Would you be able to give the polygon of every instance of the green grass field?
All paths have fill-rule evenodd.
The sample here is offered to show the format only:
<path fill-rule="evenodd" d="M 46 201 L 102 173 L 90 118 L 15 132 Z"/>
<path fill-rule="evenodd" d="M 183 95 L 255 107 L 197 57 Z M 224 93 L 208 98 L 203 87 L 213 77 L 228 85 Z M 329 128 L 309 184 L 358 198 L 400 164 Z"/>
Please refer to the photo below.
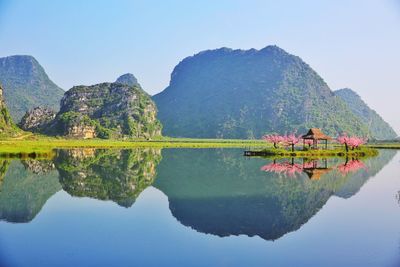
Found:
<path fill-rule="evenodd" d="M 18 137 L 19 138 L 0 139 L 0 155 L 28 155 L 32 153 L 36 153 L 36 155 L 51 155 L 54 149 L 83 148 L 120 148 L 120 149 L 152 147 L 163 148 L 242 148 L 252 150 L 260 150 L 272 148 L 272 145 L 267 143 L 262 140 L 219 139 L 203 139 L 181 138 L 172 138 L 166 137 L 155 140 L 117 140 L 95 139 L 82 140 L 58 138 L 29 134 Z M 386 143 L 374 143 L 363 146 L 368 148 L 383 149 L 400 149 L 400 143 L 390 142 L 392 143 Z M 331 150 L 320 150 L 312 152 L 319 155 L 324 154 L 326 155 L 337 153 L 338 145 L 333 145 Z M 290 154 L 291 151 L 280 149 L 282 155 Z M 296 154 L 310 154 L 310 152 L 297 151 Z"/>
<path fill-rule="evenodd" d="M 224 139 L 200 139 L 178 138 L 165 138 L 157 140 L 125 140 L 127 141 L 117 140 L 93 139 L 87 140 L 65 139 L 37 136 L 29 136 L 28 138 L 22 139 L 4 139 L 0 141 L 0 153 L 29 153 L 34 152 L 43 153 L 51 151 L 55 149 L 80 148 L 131 148 L 146 147 L 169 148 L 220 148 L 229 147 L 248 148 L 252 147 L 253 149 L 270 147 L 270 145 L 261 140 L 246 140 Z"/>

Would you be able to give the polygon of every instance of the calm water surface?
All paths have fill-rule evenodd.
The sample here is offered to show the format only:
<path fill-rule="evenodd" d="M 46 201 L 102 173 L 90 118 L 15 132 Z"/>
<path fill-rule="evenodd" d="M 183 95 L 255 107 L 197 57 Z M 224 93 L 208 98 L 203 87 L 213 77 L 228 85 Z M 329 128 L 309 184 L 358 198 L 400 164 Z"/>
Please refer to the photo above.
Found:
<path fill-rule="evenodd" d="M 378 157 L 365 160 L 345 159 L 308 161 L 287 159 L 274 161 L 260 158 L 243 158 L 241 149 L 178 149 L 96 150 L 77 150 L 59 151 L 54 160 L 0 160 L 0 266 L 215 266 L 400 266 L 400 209 L 398 193 L 400 189 L 400 154 L 394 151 L 381 151 Z"/>

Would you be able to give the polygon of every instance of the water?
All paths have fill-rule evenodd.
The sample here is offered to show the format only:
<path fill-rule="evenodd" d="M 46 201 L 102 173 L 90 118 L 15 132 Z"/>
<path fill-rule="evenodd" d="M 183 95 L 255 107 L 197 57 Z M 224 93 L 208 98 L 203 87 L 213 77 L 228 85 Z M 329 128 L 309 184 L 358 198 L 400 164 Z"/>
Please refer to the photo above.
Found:
<path fill-rule="evenodd" d="M 0 266 L 223 266 L 400 266 L 400 206 L 398 201 L 400 156 L 396 151 L 381 151 L 378 157 L 361 161 L 337 159 L 323 161 L 282 160 L 274 161 L 258 158 L 243 158 L 241 149 L 177 149 L 97 150 L 79 150 L 59 151 L 55 159 L 50 161 L 26 160 L 0 160 Z"/>

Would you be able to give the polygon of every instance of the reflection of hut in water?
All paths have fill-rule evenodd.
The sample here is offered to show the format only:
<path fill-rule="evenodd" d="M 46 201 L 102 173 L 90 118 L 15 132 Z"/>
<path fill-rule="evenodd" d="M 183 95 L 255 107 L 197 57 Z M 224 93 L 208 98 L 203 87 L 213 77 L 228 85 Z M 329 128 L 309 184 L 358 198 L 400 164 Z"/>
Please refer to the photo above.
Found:
<path fill-rule="evenodd" d="M 305 172 L 310 179 L 314 180 L 318 180 L 325 174 L 331 171 L 332 169 L 333 168 L 328 168 L 327 163 L 327 159 L 322 159 L 322 165 L 318 164 L 319 162 L 319 160 L 315 160 L 309 161 L 307 162 L 304 158 L 303 160 L 303 172 Z"/>
<path fill-rule="evenodd" d="M 328 140 L 332 140 L 332 138 L 323 133 L 321 129 L 317 128 L 311 128 L 306 134 L 302 136 L 303 142 L 303 147 L 305 147 L 305 144 L 306 140 L 312 140 L 313 142 L 313 146 L 312 144 L 313 149 L 317 149 L 318 147 L 318 141 L 320 140 L 325 141 L 325 149 L 327 149 Z"/>

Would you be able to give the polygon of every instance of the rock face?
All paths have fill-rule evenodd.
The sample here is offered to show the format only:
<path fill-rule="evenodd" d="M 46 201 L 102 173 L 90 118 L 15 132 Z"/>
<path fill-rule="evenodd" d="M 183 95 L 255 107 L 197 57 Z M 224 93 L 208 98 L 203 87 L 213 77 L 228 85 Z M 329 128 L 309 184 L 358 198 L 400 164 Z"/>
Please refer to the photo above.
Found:
<path fill-rule="evenodd" d="M 1 84 L 0 87 L 0 137 L 11 136 L 13 136 L 18 133 L 18 130 L 14 124 L 12 119 L 9 113 L 6 105 L 3 98 L 3 90 Z"/>
<path fill-rule="evenodd" d="M 83 123 L 76 123 L 78 124 L 73 124 L 68 127 L 66 127 L 66 136 L 71 137 L 83 139 L 88 139 L 95 138 L 96 136 L 96 131 L 95 126 L 90 125 L 86 125 Z"/>
<path fill-rule="evenodd" d="M 397 135 L 393 128 L 374 110 L 369 107 L 361 98 L 356 92 L 348 88 L 343 89 L 337 90 L 336 89 L 335 94 L 344 100 L 356 116 L 366 124 L 371 132 L 373 137 L 379 140 L 396 139 Z"/>
<path fill-rule="evenodd" d="M 156 118 L 157 109 L 155 105 L 149 96 L 138 86 L 130 86 L 120 83 L 104 83 L 91 86 L 77 86 L 67 91 L 61 101 L 60 111 L 57 115 L 52 129 L 57 134 L 75 138 L 91 138 L 95 137 L 106 138 L 144 138 L 148 139 L 157 136 L 161 135 L 161 125 Z"/>
<path fill-rule="evenodd" d="M 37 132 L 42 132 L 46 130 L 55 118 L 56 114 L 54 111 L 48 108 L 41 107 L 37 107 L 27 112 L 22 118 L 19 124 L 20 128 L 26 131 Z"/>
<path fill-rule="evenodd" d="M 0 58 L 0 82 L 5 86 L 4 95 L 12 117 L 17 123 L 27 111 L 38 106 L 46 106 L 55 110 L 58 110 L 59 106 L 59 102 L 65 92 L 50 80 L 43 68 L 36 59 L 31 56 L 16 55 L 18 56 L 12 56 Z"/>
<path fill-rule="evenodd" d="M 125 74 L 124 74 L 117 78 L 117 81 L 116 79 L 115 83 L 119 83 L 124 84 L 130 86 L 139 86 L 140 88 L 140 85 L 137 80 L 135 76 L 133 74 L 129 73 Z"/>
<path fill-rule="evenodd" d="M 277 132 L 282 133 L 296 131 L 300 133 L 305 132 L 308 128 L 317 127 L 322 128 L 327 133 L 334 136 L 341 132 L 369 136 L 368 128 L 347 106 L 342 99 L 336 96 L 320 76 L 308 65 L 298 57 L 290 54 L 275 46 L 268 46 L 260 50 L 234 50 L 226 48 L 201 52 L 180 62 L 172 72 L 169 86 L 163 91 L 153 97 L 159 110 L 159 118 L 164 126 L 162 134 L 175 137 L 224 138 L 259 138 L 266 133 Z"/>

